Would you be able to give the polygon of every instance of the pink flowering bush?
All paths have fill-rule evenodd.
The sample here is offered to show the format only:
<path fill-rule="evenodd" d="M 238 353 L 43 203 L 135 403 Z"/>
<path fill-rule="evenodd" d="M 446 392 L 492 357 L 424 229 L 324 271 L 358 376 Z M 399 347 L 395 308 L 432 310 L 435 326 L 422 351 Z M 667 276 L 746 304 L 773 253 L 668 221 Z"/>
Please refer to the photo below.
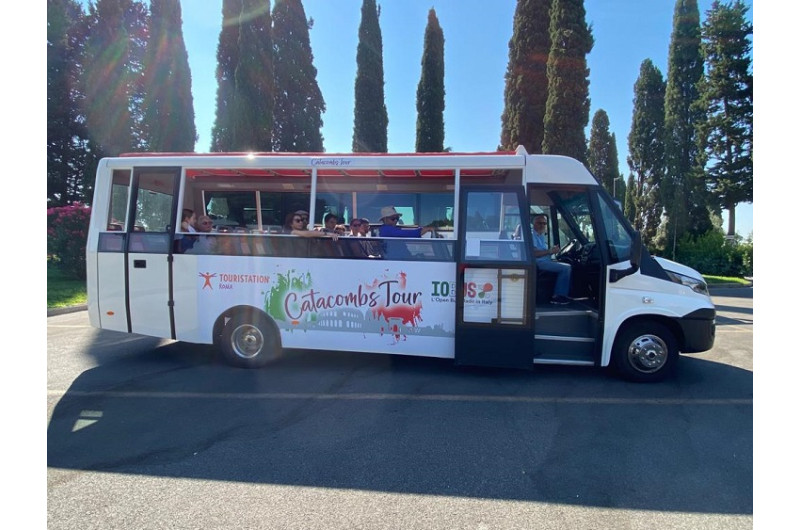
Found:
<path fill-rule="evenodd" d="M 74 203 L 66 206 L 50 208 L 47 211 L 47 248 L 48 260 L 52 260 L 62 272 L 78 279 L 86 279 L 86 265 L 85 254 L 90 215 L 91 210 L 89 206 L 78 203 Z"/>

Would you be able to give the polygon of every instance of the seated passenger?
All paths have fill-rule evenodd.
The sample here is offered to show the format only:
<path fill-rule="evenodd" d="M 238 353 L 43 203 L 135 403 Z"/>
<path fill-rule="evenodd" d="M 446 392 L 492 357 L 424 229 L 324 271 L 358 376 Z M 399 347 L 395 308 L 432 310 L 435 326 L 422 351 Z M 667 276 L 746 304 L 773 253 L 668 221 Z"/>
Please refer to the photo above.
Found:
<path fill-rule="evenodd" d="M 369 220 L 365 218 L 356 218 L 351 221 L 350 227 L 350 232 L 349 236 L 354 237 L 367 237 L 369 229 Z"/>
<path fill-rule="evenodd" d="M 200 254 L 210 254 L 214 253 L 214 248 L 216 241 L 214 237 L 206 235 L 199 235 L 191 239 L 192 243 L 187 245 L 187 249 L 183 250 L 187 253 Z M 206 215 L 202 215 L 197 220 L 197 234 L 207 234 L 212 231 L 213 223 L 210 217 Z M 184 238 L 185 241 L 191 238 Z"/>
<path fill-rule="evenodd" d="M 551 260 L 551 255 L 557 254 L 560 250 L 560 246 L 558 245 L 548 248 L 546 235 L 547 227 L 547 217 L 543 215 L 538 215 L 534 217 L 533 250 L 533 254 L 536 260 L 536 265 L 539 270 L 551 272 L 557 274 L 553 297 L 550 302 L 554 304 L 563 305 L 567 304 L 572 300 L 568 297 L 570 286 L 572 268 L 570 264 Z"/>
<path fill-rule="evenodd" d="M 312 238 L 331 237 L 334 241 L 338 240 L 338 233 L 325 233 L 321 231 L 309 230 L 305 228 L 305 223 L 307 223 L 302 216 L 295 213 L 293 213 L 286 216 L 283 228 L 283 233 L 303 237 Z"/>
<path fill-rule="evenodd" d="M 186 232 L 194 233 L 196 230 L 195 225 L 197 220 L 194 212 L 190 209 L 185 209 L 182 211 L 181 226 L 181 231 Z"/>
<path fill-rule="evenodd" d="M 330 211 L 324 216 L 323 221 L 323 226 L 318 230 L 324 233 L 331 234 L 336 233 L 336 227 L 339 222 L 338 216 Z"/>
<path fill-rule="evenodd" d="M 429 232 L 434 231 L 432 227 L 427 226 L 415 228 L 402 228 L 398 226 L 398 222 L 402 214 L 396 211 L 395 207 L 391 206 L 381 208 L 381 219 L 382 225 L 379 229 L 379 237 L 420 237 Z"/>

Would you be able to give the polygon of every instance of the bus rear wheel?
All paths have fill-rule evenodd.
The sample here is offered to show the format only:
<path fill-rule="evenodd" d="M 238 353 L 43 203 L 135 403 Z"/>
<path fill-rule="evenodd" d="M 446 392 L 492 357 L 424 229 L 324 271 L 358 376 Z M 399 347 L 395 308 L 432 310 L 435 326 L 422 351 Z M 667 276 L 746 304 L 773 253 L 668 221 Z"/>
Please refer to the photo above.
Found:
<path fill-rule="evenodd" d="M 278 358 L 281 353 L 281 347 L 279 331 L 276 324 L 263 315 L 257 313 L 253 314 L 239 314 L 230 319 L 224 327 L 220 340 L 220 348 L 226 361 L 235 366 L 250 368 L 259 368 Z"/>
<path fill-rule="evenodd" d="M 660 381 L 671 375 L 675 368 L 679 354 L 675 335 L 663 324 L 656 322 L 639 322 L 628 326 L 619 334 L 615 342 L 612 357 L 615 368 L 622 377 L 630 381 L 639 382 L 653 382 Z"/>

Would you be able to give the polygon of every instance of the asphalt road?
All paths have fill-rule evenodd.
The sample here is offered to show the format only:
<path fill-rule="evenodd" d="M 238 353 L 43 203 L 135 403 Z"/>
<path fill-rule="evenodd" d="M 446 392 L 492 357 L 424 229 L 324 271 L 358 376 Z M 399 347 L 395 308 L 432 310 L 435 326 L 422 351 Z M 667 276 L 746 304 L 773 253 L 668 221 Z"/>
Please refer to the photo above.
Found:
<path fill-rule="evenodd" d="M 454 367 L 450 361 L 361 354 L 297 351 L 264 370 L 233 369 L 221 363 L 211 348 L 91 329 L 85 311 L 48 317 L 47 405 L 47 529 L 204 528 L 368 529 L 655 528 L 728 529 L 753 528 L 753 288 L 722 290 L 713 297 L 719 314 L 715 348 L 711 352 L 682 356 L 678 376 L 661 384 L 629 384 L 600 369 L 545 367 L 532 372 Z"/>

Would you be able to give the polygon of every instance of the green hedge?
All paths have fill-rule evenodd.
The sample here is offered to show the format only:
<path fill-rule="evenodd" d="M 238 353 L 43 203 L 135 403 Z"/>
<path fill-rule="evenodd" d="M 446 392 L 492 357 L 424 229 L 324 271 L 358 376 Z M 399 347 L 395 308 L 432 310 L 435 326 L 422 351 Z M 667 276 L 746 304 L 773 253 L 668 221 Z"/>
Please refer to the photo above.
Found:
<path fill-rule="evenodd" d="M 753 272 L 753 241 L 728 241 L 720 231 L 715 230 L 697 237 L 685 236 L 679 240 L 676 250 L 676 261 L 693 268 L 702 274 L 739 277 L 752 276 Z"/>

